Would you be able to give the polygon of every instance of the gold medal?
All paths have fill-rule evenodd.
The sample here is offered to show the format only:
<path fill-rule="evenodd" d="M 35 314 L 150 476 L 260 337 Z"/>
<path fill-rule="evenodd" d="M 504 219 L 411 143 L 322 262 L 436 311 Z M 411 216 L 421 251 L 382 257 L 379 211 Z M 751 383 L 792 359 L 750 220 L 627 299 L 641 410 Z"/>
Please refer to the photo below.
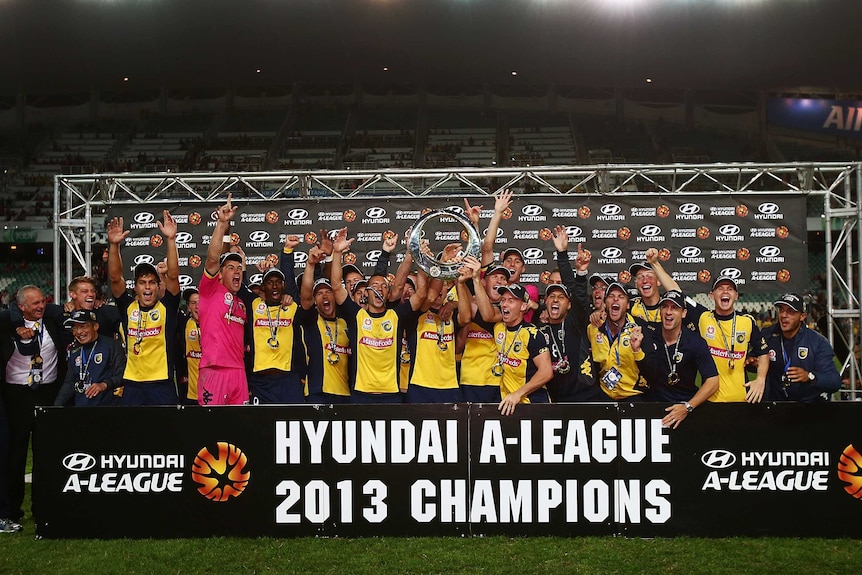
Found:
<path fill-rule="evenodd" d="M 675 372 L 671 372 L 668 376 L 668 385 L 670 386 L 674 386 L 680 382 L 680 378 L 679 374 L 674 371 Z"/>
<path fill-rule="evenodd" d="M 267 340 L 267 344 L 270 348 L 274 350 L 278 348 L 279 346 L 279 342 L 276 337 L 271 337 Z"/>
<path fill-rule="evenodd" d="M 411 357 L 410 353 L 408 349 L 403 349 L 400 355 L 400 362 L 403 364 L 409 364 L 411 361 Z"/>
<path fill-rule="evenodd" d="M 491 368 L 492 375 L 493 375 L 497 377 L 502 377 L 504 373 L 504 369 L 502 365 L 503 364 L 496 363 L 498 364 L 494 364 Z"/>
<path fill-rule="evenodd" d="M 141 352 L 141 343 L 136 341 L 133 345 L 133 353 L 138 356 Z"/>
<path fill-rule="evenodd" d="M 448 344 L 444 341 L 438 341 L 437 345 L 440 350 L 442 351 L 446 351 L 448 348 Z"/>
<path fill-rule="evenodd" d="M 327 355 L 327 360 L 330 365 L 335 365 L 340 361 L 340 357 L 336 352 L 332 351 L 330 351 Z"/>

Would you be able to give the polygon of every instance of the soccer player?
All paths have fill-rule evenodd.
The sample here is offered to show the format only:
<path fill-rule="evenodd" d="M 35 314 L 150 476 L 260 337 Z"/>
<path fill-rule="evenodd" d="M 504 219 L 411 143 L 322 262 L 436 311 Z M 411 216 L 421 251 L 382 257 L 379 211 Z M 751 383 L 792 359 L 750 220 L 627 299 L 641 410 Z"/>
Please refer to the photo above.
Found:
<path fill-rule="evenodd" d="M 112 391 L 121 385 L 126 361 L 125 351 L 117 340 L 99 334 L 99 325 L 95 312 L 87 310 L 75 310 L 66 321 L 66 326 L 73 334 L 77 344 L 72 350 L 69 358 L 66 376 L 53 405 L 62 406 L 73 404 L 78 407 L 114 405 L 114 398 Z"/>
<path fill-rule="evenodd" d="M 640 298 L 632 303 L 631 314 L 635 317 L 640 317 L 650 323 L 661 324 L 660 302 L 661 294 L 659 290 L 660 283 L 649 262 L 633 263 L 629 268 L 629 273 L 635 281 L 635 285 Z M 667 285 L 663 287 L 670 289 Z"/>
<path fill-rule="evenodd" d="M 655 335 L 646 340 L 645 358 L 638 362 L 639 370 L 645 375 L 650 387 L 649 400 L 674 403 L 665 410 L 669 413 L 662 420 L 662 426 L 676 428 L 696 408 L 708 400 L 719 387 L 718 373 L 705 342 L 696 331 L 683 324 L 687 312 L 685 298 L 679 290 L 668 290 L 660 300 L 661 326 L 651 323 L 645 328 Z M 697 388 L 696 381 L 698 371 L 702 379 L 701 387 Z M 633 340 L 633 350 L 641 343 Z"/>
<path fill-rule="evenodd" d="M 249 396 L 244 361 L 244 333 L 247 316 L 246 304 L 237 296 L 242 284 L 243 258 L 239 253 L 222 251 L 224 240 L 230 229 L 230 223 L 238 208 L 232 205 L 230 193 L 225 204 L 217 209 L 218 218 L 207 253 L 204 273 L 199 285 L 200 298 L 199 311 L 202 353 L 198 384 L 198 400 L 201 405 L 243 404 L 248 402 Z"/>
<path fill-rule="evenodd" d="M 121 315 L 116 306 L 110 305 L 97 305 L 97 293 L 95 281 L 91 278 L 86 276 L 77 276 L 71 280 L 68 286 L 69 301 L 64 305 L 64 323 L 75 310 L 90 310 L 95 312 L 99 325 L 99 334 L 111 338 L 118 338 L 120 325 L 122 320 Z M 72 334 L 68 333 L 68 343 L 72 343 Z"/>
<path fill-rule="evenodd" d="M 418 315 L 427 295 L 427 280 L 422 272 L 417 275 L 417 290 L 407 301 L 394 308 L 387 308 L 389 287 L 385 277 L 375 275 L 369 278 L 366 288 L 367 310 L 350 300 L 346 289 L 342 282 L 341 268 L 335 264 L 332 268 L 332 285 L 337 303 L 341 308 L 341 313 L 348 323 L 355 361 L 353 378 L 355 385 L 351 395 L 351 403 L 402 403 L 402 396 L 399 386 L 399 370 L 400 340 L 404 325 L 410 318 Z M 354 239 L 347 239 L 347 229 L 339 231 L 333 243 L 333 256 L 338 261 Z"/>
<path fill-rule="evenodd" d="M 191 405 L 198 405 L 198 386 L 200 362 L 202 356 L 199 308 L 200 293 L 196 288 L 187 288 L 183 294 L 187 307 L 187 314 L 183 318 L 181 327 L 179 331 L 182 336 L 180 352 L 182 359 L 177 363 L 182 366 L 184 385 L 180 386 L 185 392 L 184 396 L 180 398 L 182 404 Z"/>
<path fill-rule="evenodd" d="M 168 211 L 164 209 L 163 216 L 164 222 L 157 222 L 164 238 L 167 258 L 165 297 L 159 298 L 160 278 L 157 269 L 150 263 L 139 263 L 134 270 L 134 298 L 126 289 L 120 246 L 130 232 L 123 229 L 123 218 L 114 217 L 106 226 L 109 244 L 108 273 L 112 293 L 123 316 L 127 335 L 127 359 L 123 379 L 123 393 L 121 404 L 129 406 L 154 405 L 169 405 L 177 403 L 177 392 L 174 380 L 174 360 L 175 340 L 179 303 L 179 270 L 176 243 L 177 224 Z"/>
<path fill-rule="evenodd" d="M 824 396 L 838 391 L 841 386 L 841 378 L 834 362 L 834 352 L 827 339 L 820 334 L 806 326 L 805 320 L 807 316 L 804 300 L 797 294 L 789 293 L 781 296 L 774 304 L 777 309 L 778 323 L 763 334 L 768 347 L 769 367 L 767 379 L 767 399 L 775 401 L 796 401 L 804 403 L 813 403 L 825 400 Z"/>

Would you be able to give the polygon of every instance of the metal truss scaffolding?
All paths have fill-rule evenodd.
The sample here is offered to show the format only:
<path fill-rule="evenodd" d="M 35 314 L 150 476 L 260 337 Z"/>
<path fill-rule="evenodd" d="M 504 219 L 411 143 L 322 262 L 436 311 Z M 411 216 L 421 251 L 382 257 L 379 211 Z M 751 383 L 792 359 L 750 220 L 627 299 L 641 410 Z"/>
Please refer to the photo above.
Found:
<path fill-rule="evenodd" d="M 54 250 L 54 294 L 61 294 L 61 281 L 68 282 L 76 267 L 90 274 L 93 246 L 104 223 L 104 214 L 111 205 L 163 205 L 169 207 L 194 201 L 221 202 L 230 194 L 245 203 L 285 200 L 325 203 L 347 198 L 462 197 L 466 195 L 488 195 L 505 188 L 512 188 L 520 194 L 536 193 L 581 196 L 611 196 L 655 194 L 657 198 L 682 194 L 687 195 L 734 196 L 742 200 L 746 194 L 800 194 L 822 206 L 828 268 L 826 280 L 829 342 L 841 337 L 849 352 L 842 360 L 842 373 L 849 379 L 848 391 L 840 394 L 842 399 L 861 399 L 859 358 L 855 355 L 862 318 L 860 307 L 862 235 L 858 232 L 862 202 L 862 164 L 830 163 L 784 164 L 622 165 L 507 168 L 383 169 L 364 171 L 293 171 L 229 173 L 189 173 L 60 175 L 55 177 Z"/>

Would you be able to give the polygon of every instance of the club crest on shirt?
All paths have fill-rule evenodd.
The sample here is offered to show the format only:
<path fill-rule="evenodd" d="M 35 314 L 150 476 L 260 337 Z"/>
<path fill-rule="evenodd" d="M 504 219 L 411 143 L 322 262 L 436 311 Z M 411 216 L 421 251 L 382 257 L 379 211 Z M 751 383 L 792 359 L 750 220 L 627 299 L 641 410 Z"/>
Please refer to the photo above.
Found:
<path fill-rule="evenodd" d="M 155 322 L 159 321 L 160 317 L 160 314 L 158 310 L 153 310 L 149 312 L 149 317 L 151 321 Z"/>
<path fill-rule="evenodd" d="M 809 351 L 807 347 L 799 347 L 798 350 L 798 357 L 799 359 L 803 359 L 807 358 L 808 354 L 808 350 Z"/>
<path fill-rule="evenodd" d="M 382 322 L 381 326 L 384 331 L 388 332 L 392 331 L 392 325 L 391 321 L 387 320 L 383 322 Z"/>
<path fill-rule="evenodd" d="M 515 353 L 520 353 L 522 349 L 522 342 L 520 341 L 516 341 L 515 343 L 514 341 L 513 349 Z"/>
<path fill-rule="evenodd" d="M 742 344 L 746 341 L 745 340 L 747 333 L 745 332 L 737 332 L 735 335 L 735 339 L 737 343 Z"/>
<path fill-rule="evenodd" d="M 598 344 L 602 344 L 604 340 L 603 334 L 599 332 L 598 331 L 595 338 L 595 342 Z"/>
<path fill-rule="evenodd" d="M 224 303 L 225 305 L 229 305 L 233 302 L 234 298 L 233 294 L 229 292 L 228 292 L 224 294 Z"/>
<path fill-rule="evenodd" d="M 363 321 L 362 329 L 364 330 L 371 331 L 372 329 L 372 322 L 371 318 L 365 318 Z"/>
<path fill-rule="evenodd" d="M 495 339 L 498 344 L 502 344 L 503 343 L 505 339 L 505 335 L 503 332 L 499 332 L 496 336 Z"/>
<path fill-rule="evenodd" d="M 257 306 L 256 311 L 256 313 L 261 314 L 262 314 L 266 311 L 267 307 L 265 303 L 261 301 Z"/>
<path fill-rule="evenodd" d="M 101 353 L 99 353 L 94 356 L 93 361 L 97 364 L 101 364 L 103 359 L 103 354 Z"/>
<path fill-rule="evenodd" d="M 195 341 L 197 339 L 198 335 L 198 330 L 194 329 L 189 331 L 189 338 L 191 341 Z"/>

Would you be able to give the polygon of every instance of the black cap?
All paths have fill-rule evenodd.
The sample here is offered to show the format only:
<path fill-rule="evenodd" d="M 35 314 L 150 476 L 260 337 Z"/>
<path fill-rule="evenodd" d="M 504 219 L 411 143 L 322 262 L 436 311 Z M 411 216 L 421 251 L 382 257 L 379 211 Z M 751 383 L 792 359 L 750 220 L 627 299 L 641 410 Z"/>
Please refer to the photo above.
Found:
<path fill-rule="evenodd" d="M 273 267 L 269 267 L 264 273 L 261 280 L 261 284 L 266 282 L 269 277 L 274 275 L 278 277 L 283 280 L 285 279 L 284 273 L 280 269 Z"/>
<path fill-rule="evenodd" d="M 597 282 L 601 281 L 608 285 L 614 281 L 616 281 L 612 277 L 598 273 L 593 273 L 590 277 L 588 281 L 590 287 L 594 287 Z"/>
<path fill-rule="evenodd" d="M 661 304 L 666 301 L 669 301 L 673 303 L 677 306 L 684 309 L 686 307 L 684 294 L 681 291 L 673 289 L 666 292 L 660 299 L 659 304 Z"/>
<path fill-rule="evenodd" d="M 652 269 L 650 263 L 643 261 L 645 262 L 640 262 L 634 263 L 629 266 L 629 272 L 632 276 L 632 277 L 636 276 L 638 272 L 642 270 L 646 270 L 651 271 Z"/>
<path fill-rule="evenodd" d="M 626 287 L 621 282 L 613 281 L 606 287 L 604 296 L 606 300 L 612 290 L 616 290 L 620 291 L 626 295 L 626 297 L 630 297 L 629 293 Z"/>
<path fill-rule="evenodd" d="M 507 268 L 498 264 L 496 264 L 491 267 L 485 272 L 485 277 L 495 273 L 503 273 L 506 277 L 507 281 L 511 276 L 511 271 Z"/>
<path fill-rule="evenodd" d="M 219 267 L 224 266 L 226 262 L 231 261 L 235 261 L 241 264 L 243 260 L 241 255 L 236 252 L 226 252 L 220 255 L 219 262 Z"/>
<path fill-rule="evenodd" d="M 799 312 L 805 313 L 805 303 L 802 297 L 797 294 L 791 293 L 785 293 L 778 300 L 774 302 L 774 306 L 786 305 L 796 311 Z"/>
<path fill-rule="evenodd" d="M 190 300 L 191 296 L 199 293 L 198 289 L 194 287 L 190 287 L 183 290 L 182 295 L 183 299 L 187 302 Z"/>
<path fill-rule="evenodd" d="M 628 293 L 630 299 L 640 298 L 640 293 L 637 288 L 633 285 L 629 284 L 625 284 L 625 288 Z"/>
<path fill-rule="evenodd" d="M 354 294 L 359 290 L 363 288 L 368 285 L 368 281 L 365 279 L 361 279 L 354 284 L 352 292 Z"/>
<path fill-rule="evenodd" d="M 525 302 L 529 302 L 529 296 L 524 287 L 519 284 L 510 284 L 512 285 L 500 286 L 496 286 L 496 290 L 501 296 L 504 292 L 508 292 L 517 299 L 522 300 Z"/>
<path fill-rule="evenodd" d="M 508 248 L 501 253 L 500 258 L 501 263 L 507 256 L 512 253 L 517 254 L 523 263 L 525 260 L 523 254 L 519 249 L 515 248 Z"/>
<path fill-rule="evenodd" d="M 413 277 L 411 276 L 407 276 L 407 278 L 405 280 L 405 285 L 408 283 L 412 285 L 414 290 L 416 289 L 416 283 Z"/>
<path fill-rule="evenodd" d="M 550 284 L 546 287 L 545 294 L 546 298 L 553 291 L 562 291 L 565 297 L 570 299 L 570 294 L 568 289 L 564 284 L 553 283 L 555 284 Z"/>
<path fill-rule="evenodd" d="M 89 310 L 76 310 L 71 313 L 71 316 L 64 321 L 64 327 L 71 327 L 72 324 L 98 323 L 97 318 L 94 312 Z"/>
<path fill-rule="evenodd" d="M 327 287 L 332 288 L 332 285 L 329 279 L 325 277 L 321 277 L 314 282 L 313 289 L 313 294 L 321 287 Z"/>
<path fill-rule="evenodd" d="M 342 277 L 346 276 L 350 272 L 358 273 L 365 279 L 365 275 L 355 264 L 346 264 L 342 266 Z"/>
<path fill-rule="evenodd" d="M 724 282 L 728 282 L 732 285 L 734 290 L 738 291 L 738 287 L 734 278 L 726 275 L 719 276 L 713 283 L 711 292 L 717 288 L 719 284 Z"/>
<path fill-rule="evenodd" d="M 136 282 L 138 278 L 144 275 L 154 275 L 160 284 L 160 276 L 157 269 L 153 264 L 149 263 L 141 263 L 136 265 L 134 269 L 134 279 Z"/>

